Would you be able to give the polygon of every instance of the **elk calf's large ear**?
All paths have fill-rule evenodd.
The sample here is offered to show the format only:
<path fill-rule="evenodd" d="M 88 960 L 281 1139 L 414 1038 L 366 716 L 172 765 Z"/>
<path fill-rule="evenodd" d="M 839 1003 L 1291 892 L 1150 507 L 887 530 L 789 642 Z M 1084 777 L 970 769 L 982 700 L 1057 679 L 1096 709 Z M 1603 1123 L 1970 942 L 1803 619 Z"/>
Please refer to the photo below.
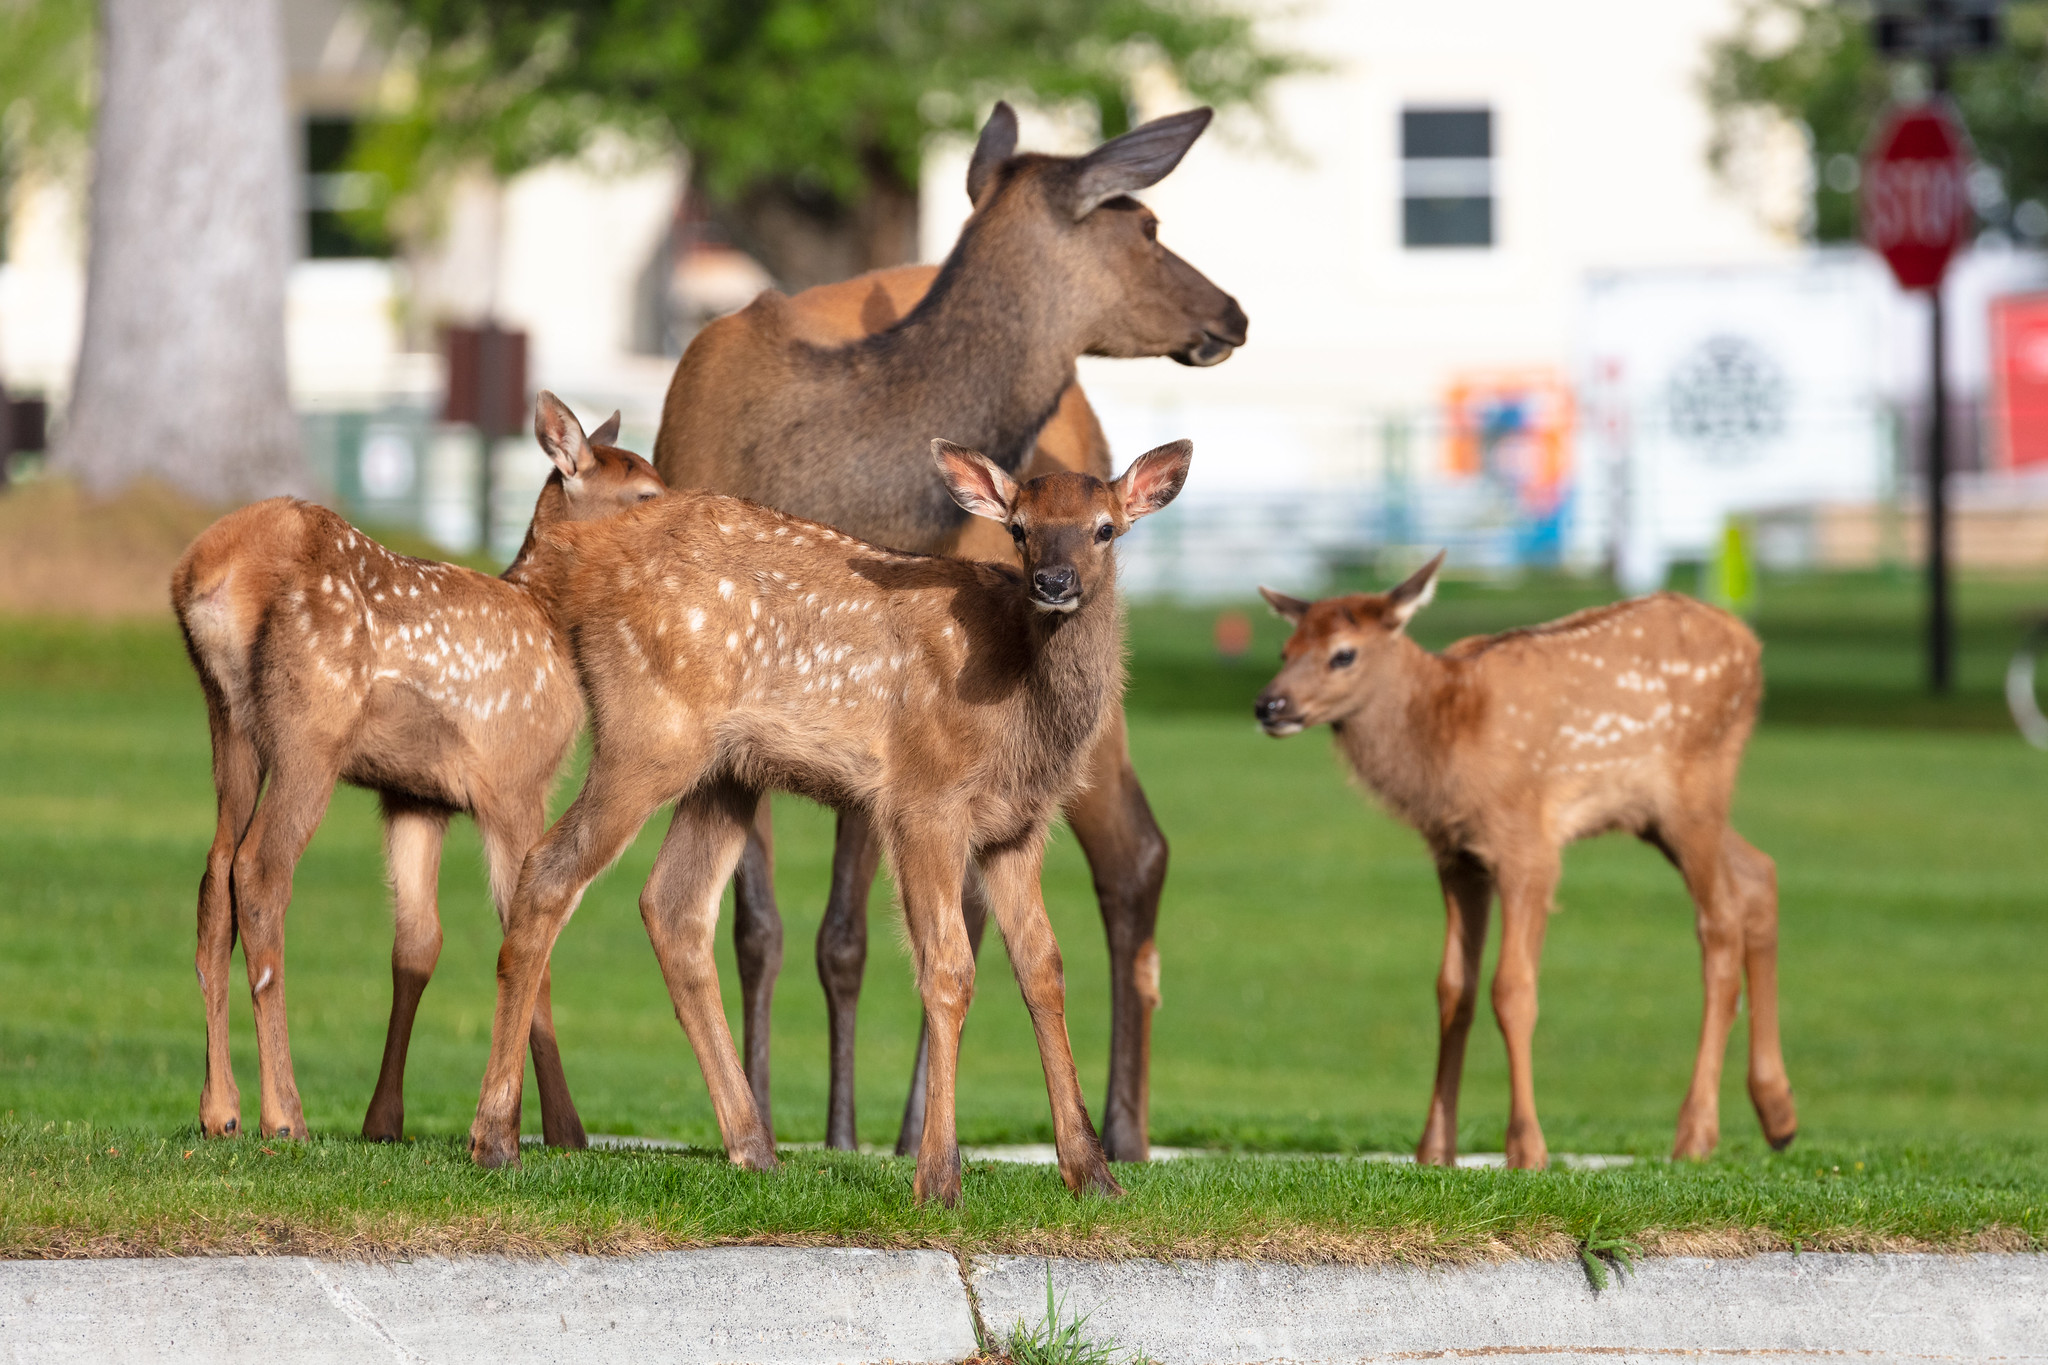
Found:
<path fill-rule="evenodd" d="M 1260 586 L 1258 591 L 1276 615 L 1294 625 L 1299 625 L 1312 603 Z"/>
<path fill-rule="evenodd" d="M 1154 120 L 1100 146 L 1079 160 L 1068 210 L 1077 221 L 1107 200 L 1153 185 L 1172 171 L 1211 121 L 1213 110 L 1204 107 Z"/>
<path fill-rule="evenodd" d="M 1018 486 L 1006 472 L 978 452 L 942 439 L 935 439 L 930 442 L 935 461 L 955 501 L 967 512 L 999 522 L 1007 522 L 1018 493 Z"/>
<path fill-rule="evenodd" d="M 603 446 L 616 448 L 619 437 L 621 424 L 621 412 L 616 410 L 596 429 L 588 434 L 587 443 L 593 447 Z"/>
<path fill-rule="evenodd" d="M 1192 457 L 1192 441 L 1182 439 L 1158 447 L 1139 457 L 1112 486 L 1127 519 L 1132 521 L 1161 509 L 1173 501 L 1184 485 Z"/>
<path fill-rule="evenodd" d="M 535 433 L 544 451 L 565 479 L 574 479 L 590 471 L 595 466 L 595 459 L 582 427 L 568 407 L 549 391 L 543 390 L 536 396 Z"/>
<path fill-rule="evenodd" d="M 998 101 L 982 130 L 971 158 L 967 176 L 967 191 L 972 205 L 979 206 L 985 193 L 992 183 L 995 170 L 1016 152 L 1018 128 L 1015 111 L 1005 101 Z"/>
<path fill-rule="evenodd" d="M 1388 593 L 1388 609 L 1384 618 L 1390 629 L 1399 631 L 1404 628 L 1416 613 L 1434 599 L 1439 573 L 1448 551 L 1440 551 L 1435 557 Z"/>

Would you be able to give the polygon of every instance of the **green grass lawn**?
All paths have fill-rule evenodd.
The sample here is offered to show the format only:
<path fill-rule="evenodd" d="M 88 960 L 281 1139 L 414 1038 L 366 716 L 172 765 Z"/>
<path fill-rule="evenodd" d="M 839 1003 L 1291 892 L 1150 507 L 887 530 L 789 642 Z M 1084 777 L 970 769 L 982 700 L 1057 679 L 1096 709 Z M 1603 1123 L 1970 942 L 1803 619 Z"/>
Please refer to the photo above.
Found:
<path fill-rule="evenodd" d="M 487 1176 L 458 1159 L 488 1044 L 496 934 L 472 831 L 458 824 L 443 874 L 445 949 L 416 1030 L 407 1085 L 413 1146 L 380 1152 L 353 1141 L 377 1067 L 388 997 L 389 922 L 372 800 L 344 790 L 299 871 L 287 957 L 297 1071 L 315 1144 L 196 1143 L 203 1028 L 191 967 L 193 902 L 213 816 L 203 707 L 169 627 L 0 623 L 0 1113 L 0 1252 L 273 1244 L 629 1246 L 752 1237 L 962 1245 L 1135 1248 L 1426 1246 L 1445 1251 L 1622 1230 L 1767 1233 L 1778 1244 L 2041 1243 L 2048 1224 L 2048 861 L 2048 763 L 1995 721 L 1997 677 L 2024 610 L 2048 585 L 1967 585 L 1961 697 L 1940 705 L 1919 700 L 1910 586 L 1874 579 L 1765 583 L 1761 618 L 1774 701 L 1745 768 L 1737 821 L 1781 867 L 1783 1033 L 1803 1126 L 1790 1154 L 1766 1154 L 1744 1096 L 1739 1022 L 1723 1098 L 1724 1155 L 1708 1166 L 1526 1176 L 1249 1157 L 1130 1173 L 1131 1197 L 1113 1205 L 1068 1202 L 1049 1169 L 975 1168 L 961 1215 L 910 1209 L 907 1165 L 798 1154 L 778 1176 L 750 1177 L 698 1156 L 607 1153 L 529 1158 L 523 1175 Z M 1132 747 L 1174 854 L 1160 933 L 1165 1001 L 1155 1033 L 1153 1140 L 1258 1153 L 1401 1150 L 1416 1140 L 1430 1083 L 1441 912 L 1421 844 L 1347 787 L 1324 735 L 1266 740 L 1247 716 L 1280 637 L 1264 620 L 1250 660 L 1215 660 L 1208 612 L 1155 607 L 1133 613 Z M 1572 851 L 1547 945 L 1537 1052 L 1538 1099 L 1552 1151 L 1664 1152 L 1689 1071 L 1699 1012 L 1698 957 L 1680 881 L 1649 849 L 1611 838 Z M 634 904 L 658 837 L 652 829 L 586 899 L 555 953 L 555 1005 L 571 1084 L 590 1130 L 716 1143 L 704 1086 L 666 998 Z M 776 1001 L 775 1120 L 782 1141 L 821 1137 L 826 1082 L 823 1004 L 809 960 L 829 862 L 830 816 L 793 800 L 777 807 L 788 966 Z M 966 1142 L 1046 1140 L 1051 1126 L 1027 1019 L 993 935 L 963 1050 L 959 1123 Z M 860 1121 L 865 1140 L 893 1138 L 918 1025 L 907 960 L 879 896 L 860 1026 Z M 1063 833 L 1049 857 L 1047 897 L 1068 963 L 1070 1028 L 1088 1092 L 1099 1103 L 1106 1053 L 1105 956 L 1083 860 Z M 1536 582 L 1512 591 L 1454 584 L 1422 620 L 1428 640 L 1534 620 L 1599 598 L 1597 586 Z M 1507 1098 L 1499 1037 L 1485 1020 L 1474 1035 L 1461 1120 L 1465 1148 L 1498 1151 Z M 257 1101 L 246 991 L 233 992 L 237 1066 L 249 1122 Z"/>

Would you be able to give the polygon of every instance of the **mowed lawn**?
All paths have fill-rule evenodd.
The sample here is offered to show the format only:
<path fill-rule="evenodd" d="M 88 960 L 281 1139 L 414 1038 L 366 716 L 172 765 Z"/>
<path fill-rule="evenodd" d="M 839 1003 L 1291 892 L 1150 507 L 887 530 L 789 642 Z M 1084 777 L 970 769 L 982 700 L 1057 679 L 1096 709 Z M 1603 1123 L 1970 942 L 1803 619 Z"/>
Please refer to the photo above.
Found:
<path fill-rule="evenodd" d="M 1221 1163 L 1211 1175 L 1138 1173 L 1129 1206 L 1152 1233 L 1063 1209 L 1050 1171 L 970 1171 L 968 1197 L 1001 1204 L 996 1243 L 1035 1246 L 1030 1229 L 1082 1219 L 1091 1235 L 1146 1245 L 1219 1245 L 1372 1207 L 1375 1227 L 1421 1222 L 1452 1241 L 1583 1231 L 1612 1194 L 1608 1227 L 1768 1228 L 1785 1240 L 1850 1224 L 1939 1241 L 1994 1227 L 2039 1246 L 2048 1218 L 2048 762 L 1999 725 L 1995 679 L 2037 585 L 1973 584 L 1965 593 L 1965 695 L 1946 705 L 1917 699 L 1910 586 L 1868 579 L 1767 585 L 1763 620 L 1778 715 L 1751 745 L 1737 823 L 1780 864 L 1784 1043 L 1801 1111 L 1801 1142 L 1784 1158 L 1767 1156 L 1742 1089 L 1744 1020 L 1737 1021 L 1723 1092 L 1724 1158 L 1701 1170 L 1652 1164 L 1627 1175 L 1518 1177 L 1292 1163 Z M 1268 675 L 1279 627 L 1261 620 L 1252 657 L 1229 665 L 1208 644 L 1214 612 L 1147 607 L 1134 613 L 1132 748 L 1174 856 L 1160 928 L 1164 998 L 1154 1039 L 1153 1141 L 1251 1152 L 1403 1150 L 1416 1141 L 1433 1068 L 1441 909 L 1422 845 L 1347 786 L 1324 733 L 1273 742 L 1251 726 L 1248 701 Z M 191 961 L 194 894 L 213 818 L 204 709 L 170 627 L 0 624 L 0 1113 L 0 1155 L 13 1207 L 0 1238 L 19 1252 L 81 1244 L 187 1245 L 178 1231 L 122 1242 L 120 1207 L 140 1207 L 111 1156 L 88 1178 L 85 1154 L 151 1151 L 167 1179 L 235 1182 L 225 1162 L 259 1162 L 253 1140 L 193 1150 L 204 1033 Z M 1573 850 L 1546 946 L 1537 1047 L 1538 1102 L 1553 1152 L 1665 1152 L 1692 1062 L 1701 1003 L 1689 905 L 1676 874 L 1648 848 L 1608 838 Z M 554 959 L 556 1013 L 571 1084 L 589 1130 L 717 1143 L 704 1085 L 666 997 L 634 903 L 660 831 L 652 826 L 565 929 Z M 299 870 L 286 962 L 298 1082 L 316 1135 L 354 1134 L 375 1077 L 388 1004 L 390 927 L 372 799 L 344 789 Z M 456 1170 L 487 1047 L 497 933 L 471 829 L 456 825 L 443 873 L 445 949 L 415 1031 L 407 1089 L 413 1157 L 323 1141 L 275 1158 L 345 1189 L 426 1181 L 452 1218 L 493 1219 L 493 1178 Z M 698 1190 L 725 1212 L 672 1237 L 926 1235 L 907 1209 L 907 1167 L 802 1156 L 768 1184 L 695 1158 L 595 1157 L 528 1162 L 529 1223 L 604 1225 Z M 816 1141 L 823 1133 L 826 1026 L 810 955 L 830 861 L 830 815 L 788 800 L 776 812 L 787 965 L 775 1005 L 774 1120 L 782 1142 Z M 966 1142 L 1046 1141 L 1051 1126 L 1027 1016 L 992 933 L 963 1050 L 959 1123 Z M 859 1038 L 862 1138 L 893 1140 L 916 1036 L 917 1002 L 885 887 L 878 888 Z M 1099 1106 L 1107 1044 L 1106 958 L 1084 861 L 1063 832 L 1049 856 L 1047 899 L 1067 959 L 1069 1027 L 1092 1104 Z M 1419 628 L 1429 640 L 1536 619 L 1603 596 L 1596 586 L 1536 583 L 1512 592 L 1453 585 Z M 1499 1150 L 1507 1097 L 1499 1036 L 1485 1016 L 1473 1035 L 1460 1131 L 1466 1150 Z M 870 1187 L 890 1212 L 747 1216 L 786 1178 L 789 1197 L 823 1183 Z M 536 1184 L 588 1163 L 607 1195 L 563 1223 Z M 231 994 L 246 1126 L 258 1101 L 246 989 Z M 247 1185 L 302 1218 L 310 1188 Z M 1901 1180 L 1851 1197 L 1828 1191 L 1865 1171 Z M 1793 1178 L 1813 1186 L 1779 1210 L 1758 1192 Z M 738 1007 L 729 943 L 721 942 L 729 1015 Z M 1187 1231 L 1189 1202 L 1230 1217 Z"/>

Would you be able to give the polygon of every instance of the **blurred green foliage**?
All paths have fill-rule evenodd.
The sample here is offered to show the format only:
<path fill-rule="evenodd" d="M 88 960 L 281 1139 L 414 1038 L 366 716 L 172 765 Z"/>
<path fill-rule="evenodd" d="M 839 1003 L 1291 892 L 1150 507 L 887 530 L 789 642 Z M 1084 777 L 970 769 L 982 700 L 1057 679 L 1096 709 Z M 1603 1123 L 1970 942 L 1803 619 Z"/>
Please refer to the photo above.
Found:
<path fill-rule="evenodd" d="M 23 169 L 65 162 L 83 148 L 90 125 L 95 68 L 93 39 L 95 6 L 91 0 L 0 0 L 0 182 Z"/>
<path fill-rule="evenodd" d="M 1743 133 L 1742 114 L 1762 105 L 1800 124 L 1808 136 L 1814 169 L 1813 238 L 1825 242 L 1853 240 L 1857 234 L 1855 166 L 1890 100 L 1923 95 L 1930 87 L 1922 65 L 1888 63 L 1873 46 L 1870 0 L 1746 0 L 1734 31 L 1710 47 L 1705 91 L 1717 124 L 1709 155 L 1717 170 L 1727 173 Z M 1972 194 L 1984 225 L 2037 239 L 2048 234 L 2048 213 L 2013 214 L 2016 207 L 2029 201 L 2048 208 L 2048 2 L 2017 0 L 2006 8 L 2002 50 L 1953 63 L 1950 88 L 1983 165 L 1997 172 L 2000 185 L 1982 181 Z"/>
<path fill-rule="evenodd" d="M 1129 128 L 1137 84 L 1166 82 L 1211 105 L 1255 107 L 1272 79 L 1315 64 L 1262 43 L 1248 15 L 1209 0 L 696 0 L 679 4 L 623 0 L 380 0 L 395 52 L 412 64 L 415 84 L 395 117 L 365 135 L 355 164 L 385 177 L 398 208 L 457 166 L 486 164 L 499 176 L 588 148 L 593 130 L 609 127 L 643 149 L 688 148 L 695 185 L 728 204 L 767 187 L 817 217 L 849 210 L 879 188 L 914 197 L 923 149 L 935 132 L 971 133 L 990 100 L 1009 95 L 1080 112 L 1110 137 Z"/>
<path fill-rule="evenodd" d="M 1150 69 L 1168 74 L 1195 99 L 1221 106 L 1255 103 L 1271 79 L 1303 66 L 1303 59 L 1263 46 L 1246 15 L 1200 0 L 704 0 L 680 4 L 613 0 L 384 0 L 386 10 L 422 44 L 423 91 L 438 94 L 424 138 L 457 140 L 488 154 L 501 175 L 575 150 L 594 123 L 613 124 L 639 135 L 670 136 L 691 150 L 710 189 L 731 196 L 756 180 L 799 175 L 840 196 L 855 196 L 880 165 L 914 184 L 925 140 L 936 131 L 972 132 L 982 105 L 998 95 L 1027 93 L 1052 105 L 1081 101 L 1092 107 L 1105 137 L 1129 127 L 1133 82 Z"/>

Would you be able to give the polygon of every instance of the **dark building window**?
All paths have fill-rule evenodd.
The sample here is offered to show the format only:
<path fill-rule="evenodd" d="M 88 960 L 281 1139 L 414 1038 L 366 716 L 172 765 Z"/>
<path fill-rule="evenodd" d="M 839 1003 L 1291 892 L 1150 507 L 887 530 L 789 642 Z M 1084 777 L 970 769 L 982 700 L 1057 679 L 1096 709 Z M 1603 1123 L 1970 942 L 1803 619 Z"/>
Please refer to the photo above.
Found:
<path fill-rule="evenodd" d="M 306 212 L 306 255 L 315 259 L 386 257 L 392 254 L 392 243 L 381 227 L 365 223 L 359 210 L 375 208 L 384 199 L 382 176 L 347 169 L 348 158 L 358 125 L 356 119 L 316 116 L 305 119 L 304 199 Z"/>
<path fill-rule="evenodd" d="M 1403 109 L 1401 121 L 1403 245 L 1409 248 L 1493 246 L 1494 242 L 1493 141 L 1490 108 L 1430 109 Z"/>

